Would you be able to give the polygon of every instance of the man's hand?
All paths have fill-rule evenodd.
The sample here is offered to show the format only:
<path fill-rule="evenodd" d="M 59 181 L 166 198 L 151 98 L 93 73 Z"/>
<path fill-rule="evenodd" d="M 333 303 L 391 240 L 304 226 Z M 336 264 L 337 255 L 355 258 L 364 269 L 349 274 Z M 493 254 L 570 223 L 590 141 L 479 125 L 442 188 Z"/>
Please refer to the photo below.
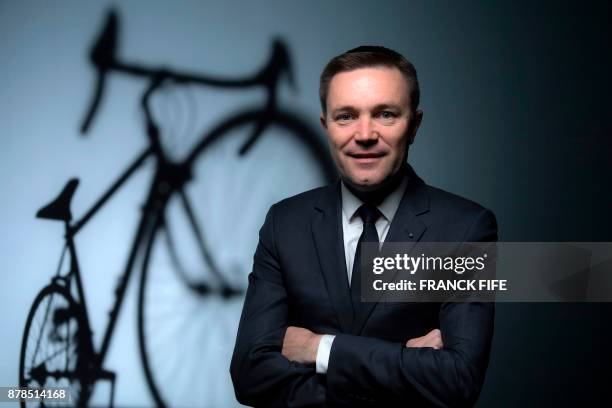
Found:
<path fill-rule="evenodd" d="M 322 336 L 314 333 L 307 329 L 303 328 L 290 326 L 288 327 L 283 340 L 282 355 L 289 359 L 289 360 L 308 365 L 315 363 L 319 344 Z"/>
<path fill-rule="evenodd" d="M 434 329 L 428 333 L 424 336 L 410 339 L 406 342 L 406 347 L 430 347 L 436 349 L 440 349 L 444 347 L 442 340 L 441 333 L 439 329 Z"/>

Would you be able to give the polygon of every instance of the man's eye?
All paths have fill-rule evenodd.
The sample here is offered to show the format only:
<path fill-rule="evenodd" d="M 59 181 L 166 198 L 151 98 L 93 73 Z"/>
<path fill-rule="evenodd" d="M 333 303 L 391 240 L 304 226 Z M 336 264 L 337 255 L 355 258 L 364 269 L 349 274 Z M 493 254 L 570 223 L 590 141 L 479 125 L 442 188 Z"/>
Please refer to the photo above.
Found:
<path fill-rule="evenodd" d="M 382 111 L 379 113 L 379 117 L 380 117 L 383 119 L 392 119 L 396 117 L 397 116 L 394 112 L 388 111 Z"/>
<path fill-rule="evenodd" d="M 352 119 L 352 115 L 348 113 L 341 113 L 336 116 L 336 120 L 343 121 L 347 121 L 351 119 Z"/>

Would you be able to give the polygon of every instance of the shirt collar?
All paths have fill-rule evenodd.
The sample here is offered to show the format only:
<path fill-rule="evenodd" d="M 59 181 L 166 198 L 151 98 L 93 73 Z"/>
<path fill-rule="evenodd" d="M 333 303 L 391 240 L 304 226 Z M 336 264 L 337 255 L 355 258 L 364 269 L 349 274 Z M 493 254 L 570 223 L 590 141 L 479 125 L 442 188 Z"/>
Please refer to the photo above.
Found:
<path fill-rule="evenodd" d="M 408 177 L 404 177 L 402 181 L 377 207 L 388 222 L 391 222 L 398 208 L 408 183 Z M 356 212 L 363 202 L 358 198 L 345 186 L 344 182 L 341 182 L 341 187 L 342 209 L 344 218 L 350 222 L 356 216 Z"/>

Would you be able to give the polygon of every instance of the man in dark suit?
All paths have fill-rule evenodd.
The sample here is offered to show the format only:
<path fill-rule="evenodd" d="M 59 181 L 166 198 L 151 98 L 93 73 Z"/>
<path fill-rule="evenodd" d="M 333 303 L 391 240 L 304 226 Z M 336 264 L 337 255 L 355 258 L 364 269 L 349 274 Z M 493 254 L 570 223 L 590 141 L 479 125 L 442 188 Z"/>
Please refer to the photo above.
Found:
<path fill-rule="evenodd" d="M 231 373 L 237 398 L 241 403 L 257 406 L 469 406 L 475 403 L 483 383 L 491 344 L 494 311 L 492 303 L 364 303 L 359 298 L 359 255 L 360 242 L 464 242 L 493 241 L 497 239 L 496 221 L 492 213 L 475 203 L 426 185 L 407 163 L 408 148 L 413 142 L 423 114 L 418 110 L 419 88 L 415 69 L 402 55 L 382 47 L 362 46 L 340 55 L 329 62 L 322 74 L 320 92 L 322 109 L 321 122 L 329 137 L 331 151 L 341 179 L 334 185 L 309 191 L 282 201 L 272 206 L 261 229 L 231 365 Z"/>

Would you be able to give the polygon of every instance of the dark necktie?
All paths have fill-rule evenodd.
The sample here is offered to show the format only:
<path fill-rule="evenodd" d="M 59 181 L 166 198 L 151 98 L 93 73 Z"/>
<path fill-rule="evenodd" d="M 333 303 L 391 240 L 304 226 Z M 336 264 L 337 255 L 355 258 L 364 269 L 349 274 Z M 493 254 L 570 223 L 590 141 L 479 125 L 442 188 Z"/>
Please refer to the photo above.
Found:
<path fill-rule="evenodd" d="M 374 242 L 378 243 L 379 239 L 375 225 L 376 220 L 380 217 L 381 214 L 375 206 L 364 204 L 357 211 L 358 214 L 363 222 L 363 231 L 357 244 L 353 266 L 351 280 L 351 297 L 354 311 L 356 316 L 359 310 L 361 297 L 361 244 L 365 242 Z"/>

